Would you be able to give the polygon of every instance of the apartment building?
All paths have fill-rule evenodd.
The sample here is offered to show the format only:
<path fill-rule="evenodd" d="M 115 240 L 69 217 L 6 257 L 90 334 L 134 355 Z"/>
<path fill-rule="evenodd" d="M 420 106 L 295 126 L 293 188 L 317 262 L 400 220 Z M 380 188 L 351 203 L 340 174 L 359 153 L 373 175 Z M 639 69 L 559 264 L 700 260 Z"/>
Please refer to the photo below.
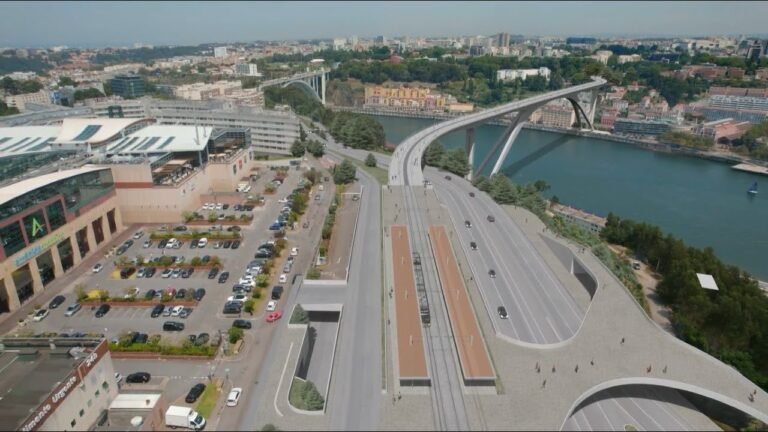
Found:
<path fill-rule="evenodd" d="M 365 105 L 374 107 L 382 106 L 418 110 L 443 110 L 452 104 L 456 103 L 455 98 L 437 93 L 432 93 L 431 89 L 424 87 L 403 87 L 365 86 Z"/>
<path fill-rule="evenodd" d="M 237 90 L 242 90 L 242 83 L 239 81 L 218 81 L 210 84 L 202 83 L 197 83 L 179 86 L 175 88 L 174 93 L 176 97 L 187 100 L 196 100 L 196 101 L 212 99 L 218 97 L 227 95 Z"/>
<path fill-rule="evenodd" d="M 21 112 L 29 111 L 28 110 L 27 104 L 48 105 L 52 105 L 50 98 L 49 92 L 45 90 L 42 90 L 38 92 L 15 95 L 5 97 L 5 102 L 8 107 L 15 107 Z"/>
<path fill-rule="evenodd" d="M 239 76 L 245 76 L 258 77 L 262 75 L 258 71 L 257 64 L 249 63 L 239 63 L 234 65 L 234 70 L 235 74 Z"/>
<path fill-rule="evenodd" d="M 502 69 L 497 71 L 497 79 L 501 81 L 512 81 L 519 78 L 523 80 L 531 76 L 542 76 L 548 80 L 549 80 L 551 72 L 549 68 L 545 67 L 541 67 L 537 69 Z"/>

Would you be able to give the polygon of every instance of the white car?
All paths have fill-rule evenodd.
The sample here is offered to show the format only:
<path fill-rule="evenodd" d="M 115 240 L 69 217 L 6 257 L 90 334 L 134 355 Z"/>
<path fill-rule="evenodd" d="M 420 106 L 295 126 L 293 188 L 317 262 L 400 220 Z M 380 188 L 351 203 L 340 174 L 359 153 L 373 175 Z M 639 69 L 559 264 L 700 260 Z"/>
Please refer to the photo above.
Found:
<path fill-rule="evenodd" d="M 277 301 L 273 300 L 270 300 L 267 305 L 266 309 L 268 312 L 275 311 L 277 307 Z"/>
<path fill-rule="evenodd" d="M 115 373 L 115 379 L 117 384 L 118 384 L 119 386 L 123 379 L 123 377 L 120 373 L 116 372 Z"/>
<path fill-rule="evenodd" d="M 103 269 L 103 265 L 100 263 L 98 263 L 93 266 L 92 271 L 94 273 L 98 273 Z"/>
<path fill-rule="evenodd" d="M 206 238 L 202 238 L 198 240 L 198 248 L 204 248 L 208 243 L 208 239 Z"/>
<path fill-rule="evenodd" d="M 175 317 L 179 316 L 182 311 L 184 308 L 185 307 L 180 305 L 172 308 L 171 315 L 171 316 Z"/>
<path fill-rule="evenodd" d="M 287 281 L 288 275 L 284 273 L 279 276 L 279 283 L 287 283 Z"/>
<path fill-rule="evenodd" d="M 245 294 L 235 294 L 237 295 L 230 296 L 227 298 L 227 302 L 240 302 L 242 303 L 246 301 L 247 297 Z"/>
<path fill-rule="evenodd" d="M 35 314 L 32 321 L 41 321 L 46 318 L 49 314 L 49 310 L 47 309 L 41 309 L 39 310 Z"/>
<path fill-rule="evenodd" d="M 296 247 L 295 247 L 291 249 L 290 254 L 292 256 L 297 256 L 299 252 L 299 249 Z"/>
<path fill-rule="evenodd" d="M 238 281 L 238 284 L 243 285 L 248 285 L 253 286 L 255 285 L 255 281 L 253 277 L 245 276 Z"/>
<path fill-rule="evenodd" d="M 230 407 L 234 407 L 237 406 L 240 397 L 242 393 L 242 388 L 237 387 L 239 388 L 232 388 L 227 398 L 227 402 L 226 405 Z"/>
<path fill-rule="evenodd" d="M 166 268 L 161 274 L 161 277 L 164 278 L 170 278 L 171 274 L 172 274 L 172 270 L 170 268 Z"/>
<path fill-rule="evenodd" d="M 148 248 L 152 246 L 152 241 L 148 239 L 143 244 L 143 248 Z"/>
<path fill-rule="evenodd" d="M 288 201 L 288 199 L 286 198 L 281 198 L 283 199 L 279 199 L 278 202 L 279 203 L 287 203 Z"/>
<path fill-rule="evenodd" d="M 141 238 L 144 234 L 144 232 L 142 231 L 138 231 L 133 235 L 133 239 L 137 239 Z"/>
<path fill-rule="evenodd" d="M 216 210 L 222 210 L 223 208 L 223 204 L 221 203 L 217 203 L 215 209 Z"/>

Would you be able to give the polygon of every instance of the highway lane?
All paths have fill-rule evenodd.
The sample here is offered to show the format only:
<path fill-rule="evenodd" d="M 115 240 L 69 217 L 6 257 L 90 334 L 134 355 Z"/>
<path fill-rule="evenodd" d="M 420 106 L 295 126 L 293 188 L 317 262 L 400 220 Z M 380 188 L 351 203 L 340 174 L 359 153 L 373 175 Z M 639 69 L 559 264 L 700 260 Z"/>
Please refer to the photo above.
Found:
<path fill-rule="evenodd" d="M 475 278 L 483 294 L 488 314 L 499 332 L 505 336 L 525 342 L 542 344 L 555 343 L 568 339 L 576 333 L 585 315 L 563 286 L 538 252 L 502 208 L 489 197 L 472 186 L 469 182 L 454 176 L 452 181 L 446 180 L 443 174 L 428 168 L 426 177 L 432 181 L 441 199 L 450 214 Z M 503 304 L 510 315 L 510 319 L 500 320 L 495 309 Z M 474 251 L 468 247 L 471 241 L 476 241 L 478 249 Z M 495 269 L 496 278 L 492 278 L 487 274 L 490 269 Z M 472 222 L 472 228 L 468 229 L 463 225 L 465 220 Z M 489 215 L 494 215 L 495 222 L 486 221 Z M 469 196 L 470 190 L 476 194 L 474 198 Z"/>
<path fill-rule="evenodd" d="M 358 170 L 357 176 L 364 188 L 360 203 L 359 221 L 355 238 L 341 324 L 329 397 L 330 430 L 374 430 L 379 428 L 380 418 L 382 355 L 381 339 L 382 283 L 382 242 L 380 184 L 363 170 Z"/>
<path fill-rule="evenodd" d="M 614 388 L 599 393 L 598 397 L 591 398 L 569 417 L 562 430 L 575 431 L 612 430 L 624 430 L 625 425 L 632 425 L 638 430 L 721 430 L 718 426 L 705 416 L 697 411 L 695 407 L 677 391 L 673 389 L 644 386 L 628 388 Z"/>

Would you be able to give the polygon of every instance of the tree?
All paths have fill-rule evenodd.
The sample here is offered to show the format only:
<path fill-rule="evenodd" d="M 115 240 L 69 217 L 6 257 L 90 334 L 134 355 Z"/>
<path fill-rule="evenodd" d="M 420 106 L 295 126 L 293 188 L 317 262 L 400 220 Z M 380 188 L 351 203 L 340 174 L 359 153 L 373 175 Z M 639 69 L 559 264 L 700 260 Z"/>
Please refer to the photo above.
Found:
<path fill-rule="evenodd" d="M 324 146 L 319 142 L 315 140 L 310 140 L 306 146 L 306 150 L 315 157 L 318 158 L 322 157 L 324 154 Z"/>
<path fill-rule="evenodd" d="M 254 311 L 255 301 L 252 299 L 248 299 L 244 302 L 243 309 L 244 311 L 252 316 Z"/>
<path fill-rule="evenodd" d="M 305 145 L 301 142 L 304 140 L 295 140 L 290 149 L 290 152 L 292 156 L 296 157 L 300 157 L 304 155 L 306 150 Z"/>
<path fill-rule="evenodd" d="M 372 153 L 368 153 L 368 154 L 365 161 L 365 165 L 369 167 L 376 167 L 377 163 L 377 161 L 375 157 Z"/>
<path fill-rule="evenodd" d="M 77 86 L 77 82 L 70 78 L 71 77 L 64 76 L 59 79 L 58 84 L 60 87 L 69 86 Z"/>
<path fill-rule="evenodd" d="M 256 276 L 256 285 L 262 288 L 267 287 L 270 281 L 270 278 L 268 274 L 260 274 Z"/>
<path fill-rule="evenodd" d="M 438 141 L 434 141 L 425 149 L 424 156 L 424 160 L 426 165 L 433 166 L 440 166 L 445 150 L 444 146 Z"/>
<path fill-rule="evenodd" d="M 185 222 L 186 223 L 187 223 L 193 220 L 194 218 L 195 217 L 193 212 L 189 211 L 183 211 L 182 213 L 182 217 Z"/>
<path fill-rule="evenodd" d="M 457 175 L 465 176 L 470 172 L 471 168 L 469 165 L 468 158 L 464 149 L 455 149 L 444 154 L 441 159 L 441 167 L 446 170 Z"/>
<path fill-rule="evenodd" d="M 216 213 L 212 212 L 209 212 L 208 217 L 207 216 L 208 221 L 212 223 L 216 221 L 218 217 L 217 217 Z"/>
<path fill-rule="evenodd" d="M 513 185 L 510 179 L 503 174 L 497 173 L 492 176 L 489 181 L 490 185 L 490 194 L 495 201 L 501 204 L 513 204 L 517 202 L 517 191 L 515 185 Z"/>
<path fill-rule="evenodd" d="M 235 327 L 231 327 L 228 331 L 229 342 L 233 344 L 238 343 L 236 342 L 243 338 L 244 333 L 243 329 L 242 329 Z"/>
<path fill-rule="evenodd" d="M 307 137 L 306 131 L 304 129 L 303 125 L 300 124 L 300 135 L 299 139 L 301 142 L 305 142 Z"/>
<path fill-rule="evenodd" d="M 334 183 L 339 184 L 346 184 L 350 183 L 354 181 L 356 176 L 356 167 L 349 160 L 345 159 L 342 163 L 336 166 L 333 173 Z"/>

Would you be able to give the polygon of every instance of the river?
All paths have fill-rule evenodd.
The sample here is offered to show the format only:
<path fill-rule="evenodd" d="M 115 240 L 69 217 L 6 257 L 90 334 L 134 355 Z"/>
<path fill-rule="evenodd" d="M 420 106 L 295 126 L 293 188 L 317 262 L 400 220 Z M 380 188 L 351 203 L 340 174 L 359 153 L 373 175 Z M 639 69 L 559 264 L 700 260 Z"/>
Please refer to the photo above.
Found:
<path fill-rule="evenodd" d="M 541 179 L 551 186 L 547 196 L 557 195 L 562 203 L 604 216 L 611 212 L 620 216 L 657 225 L 664 231 L 682 238 L 687 244 L 698 247 L 712 247 L 716 255 L 724 261 L 739 266 L 762 280 L 768 281 L 768 177 L 731 170 L 729 165 L 686 156 L 651 152 L 631 145 L 597 139 L 524 129 L 517 138 L 501 170 L 518 183 L 529 183 Z M 398 143 L 410 134 L 431 124 L 433 120 L 375 116 L 383 126 L 388 143 Z M 476 129 L 475 164 L 479 164 L 503 131 L 503 127 L 486 125 Z M 446 135 L 439 140 L 449 149 L 464 146 L 464 132 Z M 745 192 L 755 180 L 761 187 L 761 193 L 751 197 Z M 490 162 L 484 171 L 488 173 L 492 166 Z"/>

